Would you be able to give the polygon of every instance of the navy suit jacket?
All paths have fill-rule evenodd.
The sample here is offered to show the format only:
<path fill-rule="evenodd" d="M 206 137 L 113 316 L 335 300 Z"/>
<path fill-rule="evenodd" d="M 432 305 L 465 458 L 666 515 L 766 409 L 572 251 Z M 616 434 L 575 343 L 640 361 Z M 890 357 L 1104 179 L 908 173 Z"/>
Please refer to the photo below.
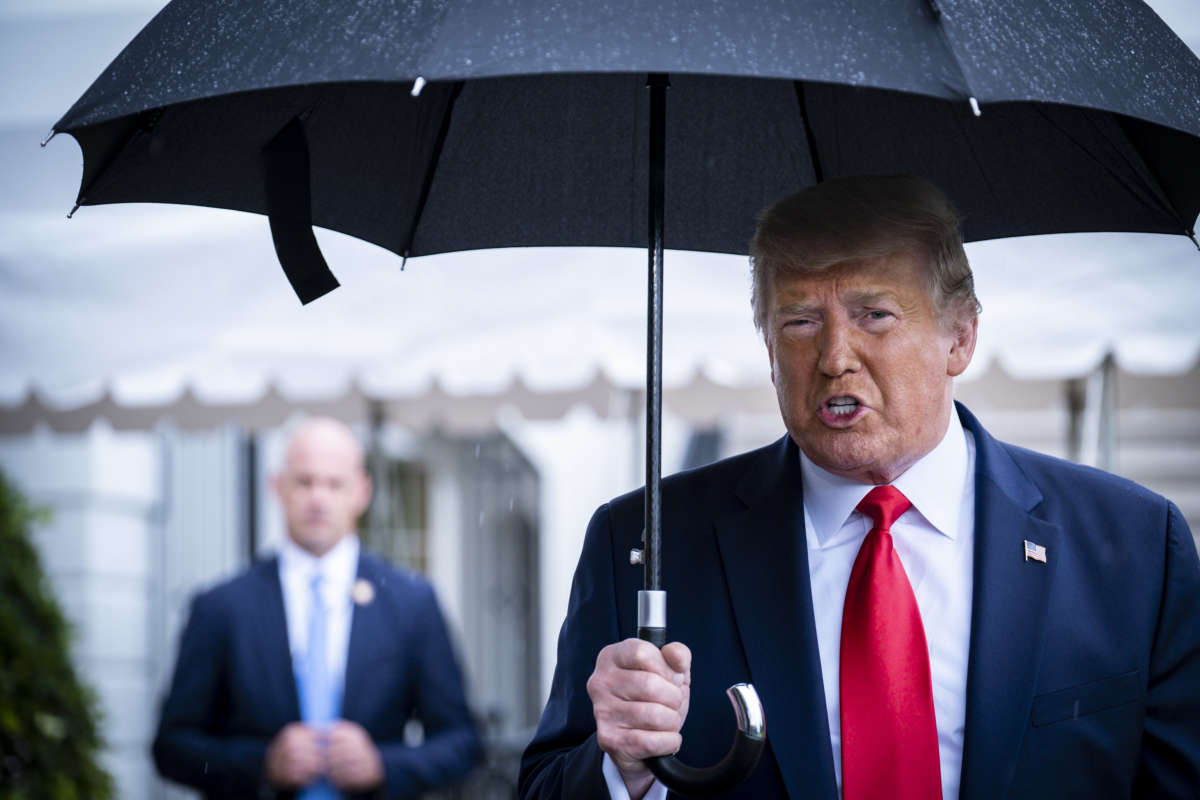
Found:
<path fill-rule="evenodd" d="M 976 540 L 961 793 L 963 800 L 1049 798 L 1200 798 L 1200 560 L 1186 523 L 1173 504 L 1127 480 L 998 442 L 960 405 L 957 411 L 976 443 Z M 669 638 L 689 645 L 693 654 L 691 699 L 679 758 L 697 767 L 716 763 L 729 747 L 736 725 L 723 690 L 737 681 L 753 682 L 764 704 L 769 740 L 756 772 L 727 797 L 832 800 L 838 798 L 809 584 L 799 461 L 796 445 L 786 437 L 767 447 L 669 478 L 663 484 L 663 585 L 668 591 Z M 608 798 L 586 682 L 602 646 L 636 635 L 636 596 L 643 570 L 629 565 L 628 550 L 641 545 L 643 495 L 636 491 L 599 508 L 589 526 L 562 630 L 550 699 L 521 766 L 522 798 Z M 1024 560 L 1025 539 L 1046 547 L 1047 563 Z"/>
<path fill-rule="evenodd" d="M 300 718 L 277 559 L 258 562 L 233 579 L 196 597 L 181 642 L 173 680 L 164 702 L 152 753 L 162 775 L 196 788 L 213 798 L 259 798 L 273 795 L 264 779 L 264 759 L 269 742 L 283 726 Z M 381 751 L 385 772 L 384 797 L 410 797 L 466 774 L 478 758 L 480 744 L 465 701 L 461 675 L 432 587 L 424 580 L 362 552 L 356 573 L 376 589 L 372 602 L 354 605 L 346 663 L 342 718 L 362 724 Z M 423 744 L 411 747 L 403 743 L 405 723 L 415 716 L 424 726 Z"/>

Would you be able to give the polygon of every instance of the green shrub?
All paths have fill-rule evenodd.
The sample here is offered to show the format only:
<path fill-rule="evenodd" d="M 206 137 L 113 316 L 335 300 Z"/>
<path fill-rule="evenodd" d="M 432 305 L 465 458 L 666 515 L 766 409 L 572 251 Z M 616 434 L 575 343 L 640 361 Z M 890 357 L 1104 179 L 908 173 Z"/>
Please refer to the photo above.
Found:
<path fill-rule="evenodd" d="M 95 695 L 79 681 L 69 656 L 70 629 L 54 597 L 31 539 L 31 525 L 41 517 L 0 471 L 0 800 L 102 800 L 113 796 L 112 780 L 99 764 L 101 744 L 97 728 L 98 713 Z"/>

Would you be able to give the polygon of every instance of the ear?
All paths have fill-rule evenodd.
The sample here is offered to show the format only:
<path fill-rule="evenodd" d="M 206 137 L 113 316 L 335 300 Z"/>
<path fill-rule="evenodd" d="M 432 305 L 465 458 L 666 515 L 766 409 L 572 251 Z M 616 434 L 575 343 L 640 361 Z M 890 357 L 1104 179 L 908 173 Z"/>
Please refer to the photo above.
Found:
<path fill-rule="evenodd" d="M 360 473 L 359 491 L 360 495 L 358 505 L 358 514 L 361 516 L 369 506 L 373 490 L 373 485 L 369 474 L 364 471 Z"/>
<path fill-rule="evenodd" d="M 270 475 L 270 485 L 273 492 L 277 499 L 282 500 L 283 496 L 282 489 L 282 477 L 281 473 L 277 472 Z"/>
<path fill-rule="evenodd" d="M 971 315 L 968 319 L 957 322 L 954 327 L 951 345 L 948 355 L 947 372 L 952 377 L 956 377 L 964 372 L 971 361 L 977 340 L 978 320 L 978 315 Z"/>

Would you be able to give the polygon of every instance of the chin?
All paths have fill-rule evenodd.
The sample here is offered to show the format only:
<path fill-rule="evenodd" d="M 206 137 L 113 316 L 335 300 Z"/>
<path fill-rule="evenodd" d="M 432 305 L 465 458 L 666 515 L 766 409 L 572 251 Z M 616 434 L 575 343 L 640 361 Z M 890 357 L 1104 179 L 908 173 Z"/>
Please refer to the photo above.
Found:
<path fill-rule="evenodd" d="M 322 550 L 327 549 L 330 545 L 332 537 L 319 533 L 313 533 L 299 537 L 299 543 L 307 550 Z"/>
<path fill-rule="evenodd" d="M 807 456 L 816 464 L 829 472 L 858 480 L 864 480 L 866 475 L 876 476 L 887 472 L 886 467 L 878 461 L 879 447 L 872 447 L 870 442 L 845 442 L 842 446 L 817 448 L 811 451 L 805 451 Z"/>

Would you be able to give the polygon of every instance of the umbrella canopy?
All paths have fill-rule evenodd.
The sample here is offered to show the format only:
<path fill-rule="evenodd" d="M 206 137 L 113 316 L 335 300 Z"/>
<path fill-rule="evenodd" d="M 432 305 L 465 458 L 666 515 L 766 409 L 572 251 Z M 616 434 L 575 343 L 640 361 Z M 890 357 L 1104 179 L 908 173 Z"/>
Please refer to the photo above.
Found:
<path fill-rule="evenodd" d="M 691 3 L 466 1 L 458 2 L 267 0 L 255 4 L 177 0 L 164 9 L 54 127 L 77 137 L 85 155 L 80 204 L 149 201 L 236 208 L 341 231 L 405 255 L 519 245 L 642 246 L 646 242 L 647 122 L 642 88 L 647 71 L 672 74 L 667 121 L 666 246 L 676 249 L 744 253 L 755 215 L 770 200 L 827 176 L 907 171 L 931 178 L 960 206 L 968 240 L 1053 232 L 1109 230 L 1190 232 L 1200 201 L 1200 63 L 1154 13 L 1138 0 L 1064 4 L 954 0 L 812 0 L 803 4 L 773 0 L 708 5 L 702 14 Z M 263 152 L 271 153 L 291 167 L 274 180 Z M 303 135 L 276 138 L 296 119 Z"/>

